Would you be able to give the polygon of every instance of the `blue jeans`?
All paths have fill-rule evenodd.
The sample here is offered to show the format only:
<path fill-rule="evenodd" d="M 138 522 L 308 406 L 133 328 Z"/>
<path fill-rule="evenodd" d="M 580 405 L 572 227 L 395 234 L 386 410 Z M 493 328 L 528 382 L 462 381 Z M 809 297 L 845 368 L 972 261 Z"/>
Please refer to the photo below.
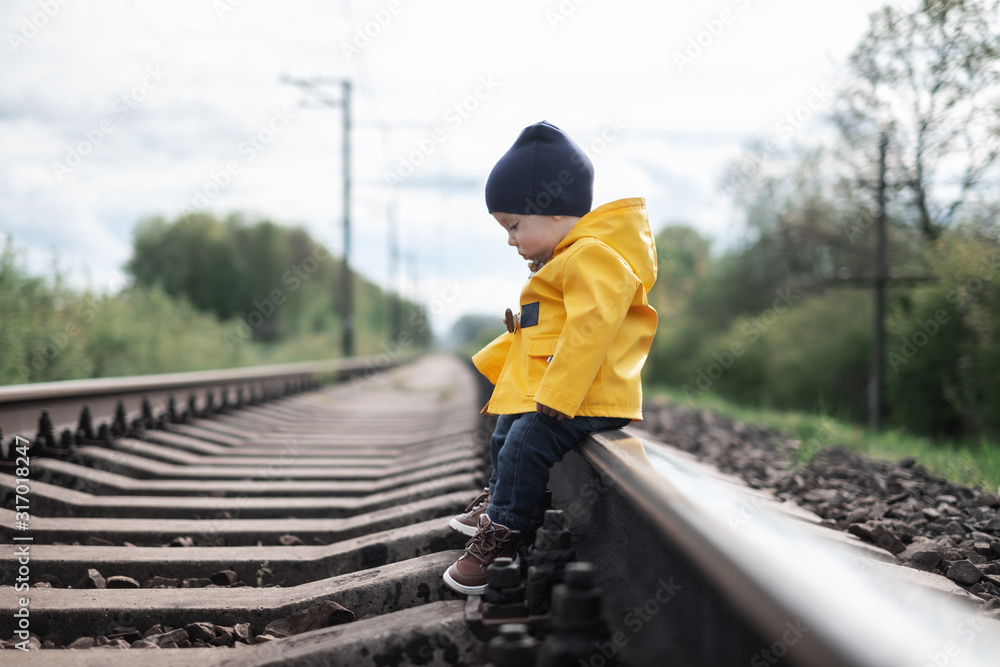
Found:
<path fill-rule="evenodd" d="M 491 520 L 517 532 L 528 528 L 532 518 L 543 497 L 549 478 L 549 470 L 553 464 L 561 459 L 591 432 L 621 428 L 632 421 L 627 418 L 595 417 L 579 416 L 561 421 L 538 412 L 499 415 L 490 443 L 490 455 L 493 468 L 488 487 L 493 497 L 486 513 Z"/>

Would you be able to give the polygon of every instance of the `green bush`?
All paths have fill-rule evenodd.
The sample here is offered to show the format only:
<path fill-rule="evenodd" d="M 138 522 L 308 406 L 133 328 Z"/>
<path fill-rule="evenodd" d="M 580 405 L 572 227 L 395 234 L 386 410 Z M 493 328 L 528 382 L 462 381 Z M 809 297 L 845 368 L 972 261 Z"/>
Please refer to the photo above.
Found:
<path fill-rule="evenodd" d="M 766 353 L 765 404 L 798 410 L 812 411 L 858 419 L 863 419 L 867 413 L 867 391 L 870 354 L 872 304 L 870 291 L 855 289 L 837 289 L 807 298 L 777 318 L 774 323 L 761 337 Z"/>
<path fill-rule="evenodd" d="M 660 330 L 652 359 L 650 379 L 658 383 L 679 387 L 688 396 L 711 392 L 746 405 L 832 412 L 858 418 L 865 414 L 870 330 L 870 296 L 858 290 L 837 290 L 813 296 L 798 302 L 779 302 L 753 316 L 737 317 L 725 330 L 712 332 L 708 325 L 688 315 Z"/>
<path fill-rule="evenodd" d="M 713 380 L 710 390 L 738 402 L 753 405 L 768 405 L 770 401 L 766 385 L 768 356 L 765 342 L 752 318 L 737 318 L 725 331 L 705 339 L 705 343 L 691 358 L 698 365 L 697 380 L 703 384 L 706 377 Z"/>
<path fill-rule="evenodd" d="M 333 340 L 341 339 L 340 305 L 343 270 L 342 258 L 335 257 L 302 228 L 284 227 L 267 220 L 250 223 L 236 214 L 223 220 L 199 212 L 168 221 L 161 218 L 146 219 L 135 229 L 133 256 L 126 267 L 140 287 L 160 286 L 171 297 L 184 299 L 203 311 L 232 322 L 226 337 L 231 349 L 246 342 L 283 343 L 326 333 Z M 376 353 L 397 343 L 394 332 L 390 332 L 389 310 L 398 306 L 404 330 L 411 319 L 420 320 L 423 316 L 420 306 L 389 294 L 357 272 L 352 272 L 356 354 Z M 408 337 L 417 347 L 428 344 L 431 332 L 424 326 L 409 326 Z"/>
<path fill-rule="evenodd" d="M 50 283 L 40 278 L 27 276 L 11 240 L 7 238 L 0 253 L 0 382 L 7 384 L 46 380 L 68 377 L 86 377 L 90 365 L 78 342 L 85 334 L 84 327 L 93 320 L 92 301 L 89 295 L 75 295 L 64 286 L 62 278 L 57 272 Z"/>
<path fill-rule="evenodd" d="M 697 318 L 683 312 L 669 317 L 660 314 L 657 330 L 648 358 L 643 370 L 645 378 L 656 383 L 680 387 L 687 383 L 695 383 L 699 358 L 699 353 L 707 338 L 717 334 L 711 326 Z"/>
<path fill-rule="evenodd" d="M 170 295 L 159 283 L 132 286 L 115 295 L 68 290 L 57 271 L 51 279 L 29 276 L 9 238 L 0 249 L 0 384 L 9 384 L 201 370 L 330 358 L 340 354 L 340 326 L 331 292 L 318 283 L 313 287 L 302 286 L 288 330 L 297 332 L 275 343 L 261 343 L 245 314 L 222 319 L 198 309 L 182 296 Z M 360 279 L 357 284 L 356 353 L 373 354 L 385 351 L 408 353 L 425 347 L 431 335 L 421 308 L 410 302 L 399 302 L 404 334 L 392 340 L 386 326 L 388 300 L 378 287 Z"/>
<path fill-rule="evenodd" d="M 936 280 L 913 289 L 907 298 L 898 302 L 889 320 L 887 352 L 887 395 L 894 420 L 903 427 L 918 433 L 955 435 L 965 433 L 997 433 L 1000 429 L 1000 308 L 1000 254 L 996 240 L 968 230 L 957 229 L 944 233 L 927 252 L 927 261 Z"/>
<path fill-rule="evenodd" d="M 186 302 L 168 297 L 160 288 L 131 288 L 119 294 L 95 295 L 89 292 L 78 293 L 66 288 L 58 273 L 51 281 L 27 275 L 9 238 L 0 253 L 0 381 L 8 384 L 232 367 L 256 362 L 260 357 L 259 345 L 228 350 L 222 337 L 231 322 L 220 322 L 213 316 L 199 312 Z"/>

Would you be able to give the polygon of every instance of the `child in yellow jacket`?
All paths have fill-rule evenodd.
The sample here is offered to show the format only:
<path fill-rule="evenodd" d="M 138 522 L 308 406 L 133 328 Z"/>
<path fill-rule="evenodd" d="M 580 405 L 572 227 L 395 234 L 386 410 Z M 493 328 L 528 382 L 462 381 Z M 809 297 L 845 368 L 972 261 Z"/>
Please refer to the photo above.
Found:
<path fill-rule="evenodd" d="M 487 491 L 463 514 L 452 519 L 450 526 L 472 537 L 463 556 L 444 573 L 444 582 L 459 593 L 480 594 L 486 589 L 486 568 L 498 557 L 516 557 L 518 533 L 527 528 L 548 483 L 549 469 L 590 432 L 619 428 L 641 417 L 641 372 L 656 329 L 657 315 L 645 298 L 656 277 L 655 245 L 642 198 L 618 200 L 592 210 L 593 166 L 583 151 L 560 129 L 544 121 L 527 127 L 492 170 L 486 185 L 486 207 L 507 233 L 509 242 L 529 264 L 531 274 L 520 295 L 518 316 L 507 318 L 508 330 L 472 358 L 477 368 L 496 386 L 484 412 L 499 415 L 490 446 L 492 472 Z"/>

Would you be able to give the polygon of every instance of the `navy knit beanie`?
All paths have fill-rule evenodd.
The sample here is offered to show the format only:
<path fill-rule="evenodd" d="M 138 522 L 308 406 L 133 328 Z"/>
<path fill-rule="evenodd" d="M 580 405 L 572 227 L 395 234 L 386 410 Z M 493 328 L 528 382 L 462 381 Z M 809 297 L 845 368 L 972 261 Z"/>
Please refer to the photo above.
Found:
<path fill-rule="evenodd" d="M 562 130 L 544 120 L 524 129 L 512 146 L 495 165 L 487 181 L 485 191 L 487 207 L 490 213 L 499 212 L 526 215 L 566 215 L 582 217 L 592 209 L 593 167 L 587 155 Z"/>

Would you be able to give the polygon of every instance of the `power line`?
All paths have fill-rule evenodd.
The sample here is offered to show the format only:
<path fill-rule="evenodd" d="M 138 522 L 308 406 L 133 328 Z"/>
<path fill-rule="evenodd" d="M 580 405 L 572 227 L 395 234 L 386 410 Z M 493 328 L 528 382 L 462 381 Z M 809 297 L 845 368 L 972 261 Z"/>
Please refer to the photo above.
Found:
<path fill-rule="evenodd" d="M 342 356 L 347 357 L 353 356 L 355 352 L 355 327 L 352 273 L 350 267 L 351 235 L 351 146 L 350 142 L 351 128 L 351 81 L 345 78 L 313 77 L 307 79 L 284 76 L 280 80 L 286 84 L 296 86 L 308 94 L 318 103 L 324 106 L 342 109 L 343 128 L 342 147 L 343 174 L 343 255 L 340 302 L 340 311 L 342 331 L 341 342 Z M 340 85 L 340 98 L 328 97 L 327 88 L 332 85 Z"/>

